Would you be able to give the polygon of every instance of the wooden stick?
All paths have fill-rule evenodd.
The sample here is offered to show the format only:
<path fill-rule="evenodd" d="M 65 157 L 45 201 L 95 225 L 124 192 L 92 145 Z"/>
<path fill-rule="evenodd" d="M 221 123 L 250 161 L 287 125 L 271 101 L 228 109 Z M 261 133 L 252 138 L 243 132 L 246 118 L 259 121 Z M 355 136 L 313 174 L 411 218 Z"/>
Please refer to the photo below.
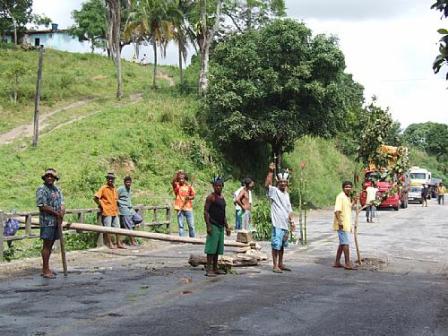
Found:
<path fill-rule="evenodd" d="M 58 225 L 59 237 L 61 253 L 62 263 L 64 276 L 66 276 L 68 275 L 67 268 L 67 264 L 66 257 L 64 240 L 63 231 L 63 224 L 62 220 L 58 220 Z"/>
<path fill-rule="evenodd" d="M 96 225 L 87 224 L 79 223 L 63 223 L 63 225 L 71 229 L 82 231 L 87 231 L 94 232 L 115 234 L 133 237 L 137 237 L 151 239 L 173 242 L 181 243 L 200 244 L 205 244 L 205 239 L 174 236 L 165 234 L 142 231 L 138 231 L 122 229 L 118 228 L 107 227 Z M 251 245 L 244 243 L 230 241 L 225 241 L 224 244 L 225 246 L 234 247 L 246 247 Z"/>

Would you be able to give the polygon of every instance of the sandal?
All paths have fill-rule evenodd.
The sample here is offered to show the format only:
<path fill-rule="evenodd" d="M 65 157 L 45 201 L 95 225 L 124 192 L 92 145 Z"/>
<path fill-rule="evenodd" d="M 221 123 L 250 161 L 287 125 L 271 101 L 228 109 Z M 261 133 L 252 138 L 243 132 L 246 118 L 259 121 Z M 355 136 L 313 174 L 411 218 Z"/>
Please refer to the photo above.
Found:
<path fill-rule="evenodd" d="M 285 266 L 281 266 L 280 268 L 279 266 L 280 270 L 285 271 L 289 271 L 287 272 L 292 271 L 291 269 Z"/>

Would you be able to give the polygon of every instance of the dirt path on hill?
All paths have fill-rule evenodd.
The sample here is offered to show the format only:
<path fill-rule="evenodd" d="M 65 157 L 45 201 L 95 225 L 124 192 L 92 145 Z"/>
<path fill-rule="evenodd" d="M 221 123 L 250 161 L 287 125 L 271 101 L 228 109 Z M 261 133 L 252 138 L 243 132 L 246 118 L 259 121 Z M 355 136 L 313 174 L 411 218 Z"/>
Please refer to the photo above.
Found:
<path fill-rule="evenodd" d="M 39 132 L 41 133 L 49 127 L 49 118 L 59 113 L 82 107 L 101 98 L 102 97 L 96 98 L 86 98 L 49 112 L 41 114 L 39 121 Z M 33 136 L 33 131 L 34 127 L 33 122 L 18 126 L 7 132 L 0 135 L 0 145 L 8 144 L 20 138 L 31 137 Z M 54 131 L 54 130 L 91 116 L 99 112 L 98 110 L 83 116 L 75 116 L 56 126 L 48 132 Z M 131 105 L 141 101 L 143 97 L 143 93 L 137 93 L 129 95 L 129 102 L 119 102 L 120 105 Z"/>

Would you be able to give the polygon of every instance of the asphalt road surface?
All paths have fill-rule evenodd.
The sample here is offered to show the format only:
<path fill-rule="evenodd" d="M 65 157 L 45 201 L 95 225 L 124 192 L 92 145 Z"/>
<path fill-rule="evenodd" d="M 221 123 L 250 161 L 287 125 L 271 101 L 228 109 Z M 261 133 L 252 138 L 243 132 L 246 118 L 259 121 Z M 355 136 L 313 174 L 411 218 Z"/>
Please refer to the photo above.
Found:
<path fill-rule="evenodd" d="M 187 263 L 189 253 L 202 253 L 202 246 L 159 244 L 157 249 L 130 250 L 117 252 L 91 251 L 80 253 L 69 253 L 69 276 L 65 279 L 60 273 L 55 280 L 43 279 L 38 275 L 39 259 L 27 261 L 31 268 L 0 278 L 0 335 L 286 335 L 369 335 L 396 335 L 411 336 L 448 335 L 448 272 L 447 267 L 448 205 L 440 206 L 433 200 L 426 209 L 416 204 L 398 211 L 380 211 L 374 223 L 366 223 L 362 213 L 359 235 L 362 257 L 371 262 L 355 272 L 331 267 L 337 245 L 337 236 L 331 229 L 332 211 L 317 211 L 308 220 L 308 247 L 297 245 L 288 249 L 285 258 L 292 271 L 274 275 L 268 261 L 257 267 L 233 269 L 238 273 L 211 278 L 204 277 L 202 268 L 191 268 Z M 58 261 L 56 255 L 51 258 L 54 264 Z M 269 244 L 263 250 L 269 253 Z M 356 252 L 351 248 L 353 260 Z"/>

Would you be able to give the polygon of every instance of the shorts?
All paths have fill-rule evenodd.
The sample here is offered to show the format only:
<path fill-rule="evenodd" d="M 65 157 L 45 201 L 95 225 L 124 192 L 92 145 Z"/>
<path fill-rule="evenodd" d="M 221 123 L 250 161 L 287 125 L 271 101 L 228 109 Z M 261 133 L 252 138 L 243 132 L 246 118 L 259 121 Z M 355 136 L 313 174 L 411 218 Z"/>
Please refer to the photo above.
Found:
<path fill-rule="evenodd" d="M 133 214 L 135 215 L 126 216 L 120 215 L 120 227 L 124 229 L 132 230 L 135 226 L 136 225 L 140 224 L 143 220 L 143 218 L 137 213 Z"/>
<path fill-rule="evenodd" d="M 277 228 L 273 226 L 272 233 L 271 245 L 273 250 L 281 250 L 284 248 L 288 246 L 288 230 L 284 229 Z"/>
<path fill-rule="evenodd" d="M 207 234 L 205 247 L 204 252 L 209 255 L 214 255 L 216 254 L 223 255 L 224 251 L 224 227 L 219 227 L 215 225 L 211 225 L 212 229 L 212 233 L 211 234 Z"/>
<path fill-rule="evenodd" d="M 339 245 L 349 245 L 350 243 L 349 236 L 347 232 L 343 230 L 339 230 L 337 231 L 339 240 Z"/>
<path fill-rule="evenodd" d="M 120 227 L 118 221 L 118 216 L 102 216 L 102 222 L 103 226 L 108 227 L 113 227 L 118 228 Z"/>
<path fill-rule="evenodd" d="M 46 226 L 44 227 L 40 227 L 40 238 L 44 240 L 50 240 L 52 241 L 60 239 L 58 227 L 56 226 Z"/>

